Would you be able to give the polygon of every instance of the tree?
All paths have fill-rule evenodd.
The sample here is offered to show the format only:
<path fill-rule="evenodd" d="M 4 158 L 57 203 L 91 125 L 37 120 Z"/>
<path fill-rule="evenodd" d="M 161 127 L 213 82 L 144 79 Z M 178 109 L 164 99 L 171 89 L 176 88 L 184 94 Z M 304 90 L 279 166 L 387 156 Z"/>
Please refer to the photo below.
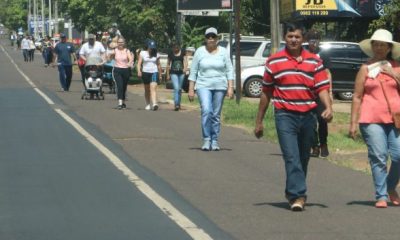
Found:
<path fill-rule="evenodd" d="M 378 19 L 373 21 L 370 25 L 369 32 L 370 33 L 371 33 L 377 29 L 382 28 L 384 28 L 392 32 L 394 36 L 394 40 L 400 41 L 400 0 L 393 0 L 384 6 L 384 12 L 385 14 Z"/>
<path fill-rule="evenodd" d="M 19 28 L 20 27 L 24 27 L 22 28 L 26 29 L 27 23 L 27 0 L 0 0 L 0 20 L 8 29 L 15 30 Z"/>

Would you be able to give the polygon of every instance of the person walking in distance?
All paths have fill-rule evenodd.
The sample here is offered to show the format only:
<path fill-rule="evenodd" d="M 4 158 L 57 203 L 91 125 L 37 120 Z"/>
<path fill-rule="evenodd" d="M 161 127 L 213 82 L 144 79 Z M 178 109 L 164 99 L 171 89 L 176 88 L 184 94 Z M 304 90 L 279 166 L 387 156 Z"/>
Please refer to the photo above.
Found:
<path fill-rule="evenodd" d="M 110 58 L 115 60 L 113 71 L 114 78 L 117 86 L 117 92 L 118 104 L 117 109 L 121 110 L 122 109 L 126 108 L 125 100 L 126 96 L 127 85 L 129 80 L 130 74 L 130 68 L 133 67 L 134 58 L 132 53 L 125 46 L 125 41 L 123 37 L 119 37 L 117 41 L 118 46 L 110 53 Z"/>
<path fill-rule="evenodd" d="M 60 37 L 61 41 L 55 46 L 54 53 L 55 57 L 54 58 L 54 62 L 56 62 L 58 67 L 59 75 L 59 80 L 63 91 L 69 91 L 70 86 L 72 77 L 72 67 L 73 63 L 77 60 L 73 43 L 67 42 L 66 35 L 62 33 L 61 32 Z M 73 57 L 74 61 L 71 60 L 71 54 Z"/>
<path fill-rule="evenodd" d="M 317 127 L 315 132 L 314 143 L 311 150 L 311 157 L 320 157 L 324 158 L 329 156 L 328 143 L 327 145 L 328 131 L 328 123 L 321 115 L 324 109 L 324 106 L 318 96 L 316 100 L 317 104 L 316 112 L 317 116 Z M 306 33 L 306 39 L 308 43 L 308 50 L 313 53 L 320 57 L 325 68 L 327 72 L 330 83 L 330 92 L 329 90 L 331 101 L 333 101 L 332 90 L 332 80 L 330 70 L 329 71 L 330 65 L 330 59 L 328 55 L 323 52 L 319 46 L 320 40 L 321 40 L 320 33 L 314 30 L 312 30 Z"/>
<path fill-rule="evenodd" d="M 201 149 L 204 151 L 220 151 L 219 140 L 221 120 L 220 117 L 225 96 L 226 94 L 229 98 L 233 98 L 233 67 L 228 52 L 225 48 L 218 46 L 218 30 L 212 27 L 205 30 L 205 45 L 197 49 L 194 55 L 190 70 L 189 81 L 189 89 L 188 96 L 190 101 L 194 101 L 195 87 L 200 102 L 201 112 L 201 123 L 203 143 Z"/>
<path fill-rule="evenodd" d="M 174 92 L 174 106 L 175 111 L 179 111 L 180 109 L 181 98 L 182 86 L 187 70 L 187 66 L 188 64 L 185 52 L 181 49 L 179 45 L 175 43 L 172 46 L 171 52 L 168 56 L 168 60 L 167 64 L 166 75 L 167 80 L 171 79 L 173 84 Z"/>
<path fill-rule="evenodd" d="M 393 205 L 400 206 L 400 199 L 396 189 L 399 181 L 400 167 L 400 140 L 399 129 L 395 125 L 394 119 L 392 114 L 400 112 L 400 96 L 399 92 L 400 78 L 400 64 L 393 59 L 399 59 L 400 55 L 400 43 L 394 42 L 392 34 L 388 31 L 384 29 L 379 29 L 375 31 L 370 39 L 366 39 L 360 42 L 360 47 L 362 51 L 370 57 L 367 63 L 362 65 L 356 77 L 351 113 L 351 120 L 349 130 L 349 136 L 355 140 L 358 126 L 368 149 L 368 157 L 371 168 L 375 190 L 376 208 L 386 208 L 389 199 Z M 387 161 L 390 154 L 391 164 L 389 174 L 387 170 Z"/>
<path fill-rule="evenodd" d="M 32 61 L 34 61 L 34 54 L 36 49 L 35 45 L 34 41 L 35 43 L 35 40 L 33 36 L 30 36 L 29 41 L 29 49 L 28 54 L 30 63 Z"/>
<path fill-rule="evenodd" d="M 154 40 L 147 40 L 147 49 L 139 52 L 139 61 L 138 59 L 137 69 L 138 77 L 142 79 L 144 84 L 145 96 L 145 101 L 146 103 L 145 110 L 151 110 L 156 111 L 159 107 L 157 103 L 157 85 L 158 85 L 157 81 L 162 79 L 162 71 L 160 63 L 160 56 L 157 52 L 156 44 Z"/>
<path fill-rule="evenodd" d="M 275 112 L 275 122 L 277 134 L 285 165 L 286 175 L 286 181 L 285 194 L 292 211 L 303 211 L 307 196 L 306 178 L 311 146 L 313 141 L 316 124 L 316 115 L 314 110 L 317 106 L 315 95 L 318 95 L 325 108 L 321 116 L 329 122 L 332 118 L 332 108 L 329 93 L 330 81 L 321 60 L 318 56 L 303 49 L 302 45 L 305 31 L 302 25 L 294 23 L 287 23 L 284 29 L 284 39 L 286 43 L 286 48 L 270 56 L 266 62 L 263 83 L 263 89 L 261 95 L 254 133 L 257 138 L 263 137 L 263 120 L 271 99 L 273 104 Z"/>
<path fill-rule="evenodd" d="M 30 61 L 29 60 L 29 56 L 30 44 L 29 35 L 26 35 L 21 41 L 21 47 L 25 63 L 26 62 Z"/>

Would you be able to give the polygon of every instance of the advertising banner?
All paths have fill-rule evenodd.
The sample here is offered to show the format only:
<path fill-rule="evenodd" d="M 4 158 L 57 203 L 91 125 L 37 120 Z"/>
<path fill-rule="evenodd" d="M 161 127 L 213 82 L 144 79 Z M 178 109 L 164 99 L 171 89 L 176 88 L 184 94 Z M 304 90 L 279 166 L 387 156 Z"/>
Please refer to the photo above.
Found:
<path fill-rule="evenodd" d="M 283 21 L 291 18 L 339 18 L 345 17 L 360 18 L 364 17 L 369 18 L 376 18 L 384 14 L 384 5 L 390 2 L 392 0 L 281 0 L 281 18 Z"/>

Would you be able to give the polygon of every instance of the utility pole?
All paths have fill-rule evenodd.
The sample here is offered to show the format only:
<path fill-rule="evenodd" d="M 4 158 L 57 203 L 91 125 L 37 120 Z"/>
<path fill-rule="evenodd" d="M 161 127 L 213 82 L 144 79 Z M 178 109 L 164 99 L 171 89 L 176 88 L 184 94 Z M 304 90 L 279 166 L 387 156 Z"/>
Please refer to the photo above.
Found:
<path fill-rule="evenodd" d="M 33 10 L 34 18 L 33 16 L 34 22 L 34 37 L 36 40 L 37 36 L 38 27 L 37 8 L 37 0 L 34 0 L 33 3 Z"/>
<path fill-rule="evenodd" d="M 44 6 L 45 8 L 44 4 L 44 0 L 41 0 L 41 8 L 42 24 L 42 38 L 46 35 L 45 30 L 45 21 Z"/>
<path fill-rule="evenodd" d="M 32 6 L 30 5 L 32 5 L 31 0 L 29 0 L 28 5 L 28 16 L 27 27 L 27 31 L 30 35 L 30 25 L 32 16 L 31 11 Z"/>
<path fill-rule="evenodd" d="M 235 54 L 235 61 L 236 81 L 236 101 L 238 105 L 240 103 L 241 93 L 242 88 L 241 87 L 241 74 L 240 53 L 240 0 L 235 0 L 234 8 L 235 16 L 235 45 L 236 49 Z"/>
<path fill-rule="evenodd" d="M 280 28 L 279 9 L 279 0 L 270 0 L 270 8 L 271 22 L 270 26 L 271 26 L 270 32 L 271 30 L 271 54 L 275 53 L 278 51 L 280 43 Z"/>
<path fill-rule="evenodd" d="M 48 11 L 49 15 L 48 26 L 49 36 L 52 37 L 52 0 L 48 0 L 49 4 L 49 8 Z"/>
<path fill-rule="evenodd" d="M 54 12 L 55 24 L 54 22 L 55 26 L 55 33 L 59 34 L 57 33 L 59 33 L 58 14 L 58 0 L 55 0 L 54 7 Z"/>

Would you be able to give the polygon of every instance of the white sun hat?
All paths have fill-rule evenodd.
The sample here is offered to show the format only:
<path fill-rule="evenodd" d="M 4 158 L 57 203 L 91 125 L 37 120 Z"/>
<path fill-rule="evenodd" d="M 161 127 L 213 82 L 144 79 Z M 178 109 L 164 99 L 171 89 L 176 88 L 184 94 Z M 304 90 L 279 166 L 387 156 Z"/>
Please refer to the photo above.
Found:
<path fill-rule="evenodd" d="M 393 41 L 393 37 L 392 33 L 384 29 L 377 29 L 373 34 L 370 39 L 366 39 L 360 42 L 359 45 L 362 51 L 367 55 L 371 57 L 373 56 L 373 53 L 371 43 L 373 41 L 378 41 L 390 43 L 393 45 L 392 50 L 391 49 L 393 59 L 399 59 L 400 57 L 400 43 Z"/>

